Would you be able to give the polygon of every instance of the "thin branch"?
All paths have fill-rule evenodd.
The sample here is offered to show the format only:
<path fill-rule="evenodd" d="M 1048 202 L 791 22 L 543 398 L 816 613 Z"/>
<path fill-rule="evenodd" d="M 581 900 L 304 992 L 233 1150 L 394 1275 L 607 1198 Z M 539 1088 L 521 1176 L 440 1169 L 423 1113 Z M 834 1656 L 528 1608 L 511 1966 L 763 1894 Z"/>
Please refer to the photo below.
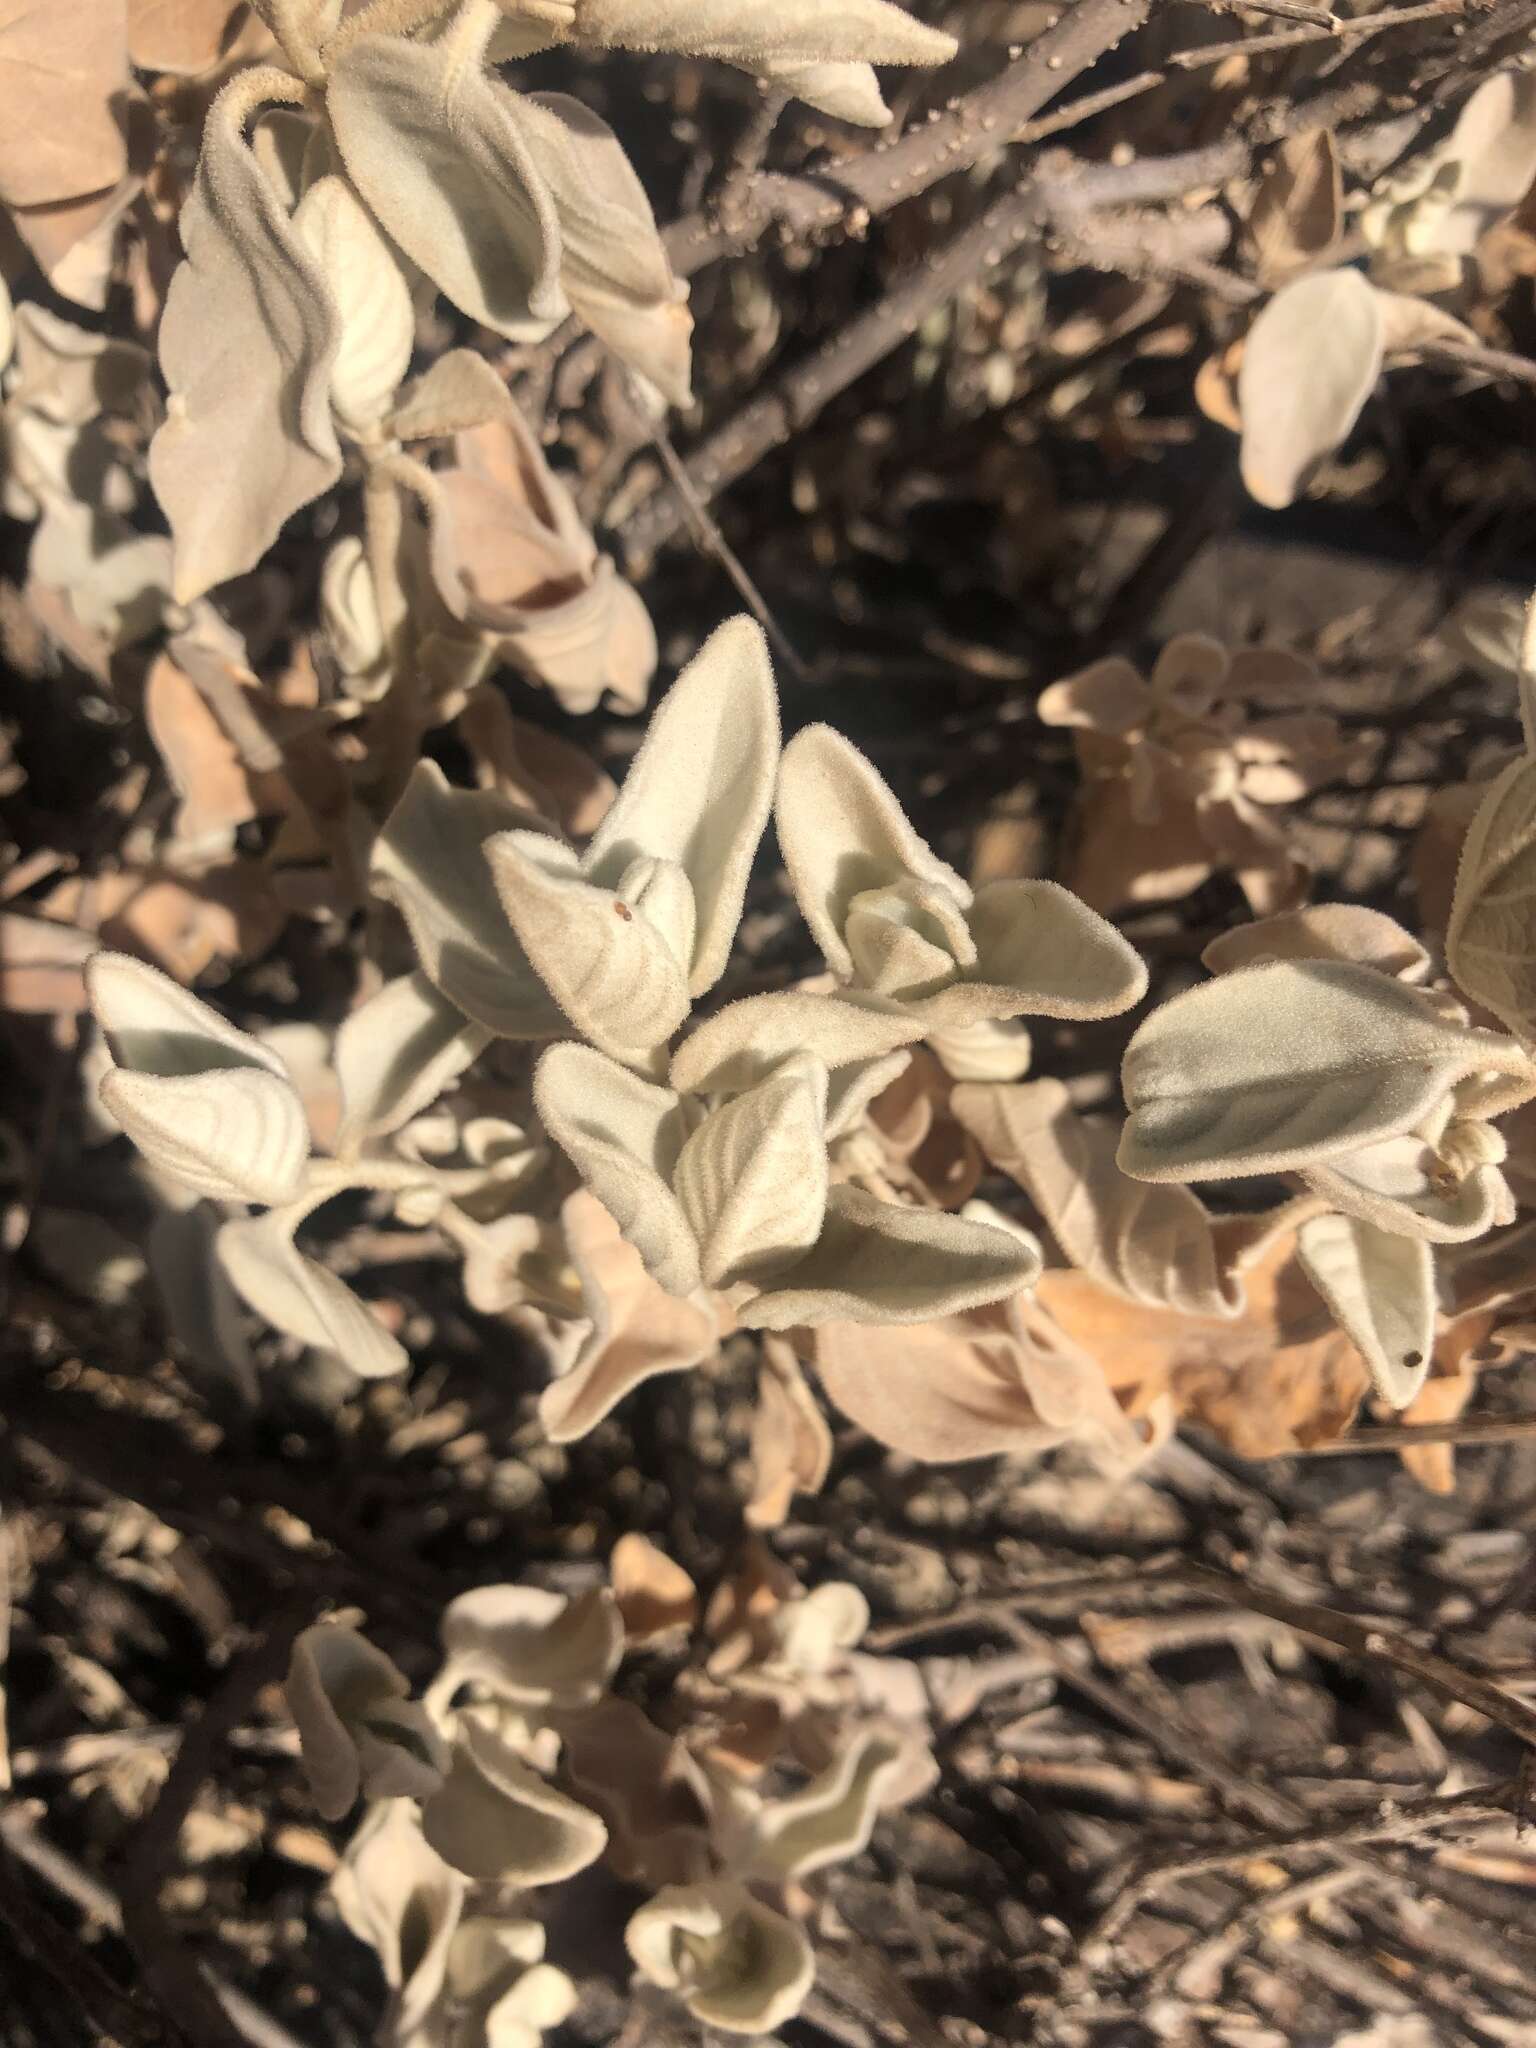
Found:
<path fill-rule="evenodd" d="M 1242 1866 L 1257 1858 L 1272 1859 L 1298 1852 L 1324 1850 L 1352 1844 L 1405 1841 L 1447 1824 L 1466 1826 L 1508 1821 L 1518 1798 L 1518 1781 L 1512 1780 L 1427 1799 L 1410 1806 L 1388 1810 L 1376 1805 L 1364 1816 L 1316 1822 L 1299 1828 L 1246 1838 L 1242 1843 L 1144 1866 L 1131 1876 L 1110 1901 L 1084 1942 L 1084 1949 L 1107 1945 L 1140 1907 L 1166 1887 L 1190 1878 Z"/>
<path fill-rule="evenodd" d="M 293 1638 L 313 1613 L 313 1602 L 307 1599 L 285 1611 L 269 1628 L 264 1639 L 235 1662 L 200 1714 L 189 1725 L 164 1786 L 135 1837 L 125 1865 L 122 1898 L 123 1929 L 138 1958 L 146 1982 L 162 2007 L 201 2048 L 245 2048 L 246 2036 L 230 2018 L 195 1961 L 167 1922 L 161 1901 L 162 1888 L 173 1869 L 182 1828 L 201 1787 L 213 1773 L 229 1734 L 245 1719 L 257 1694 L 284 1671 Z"/>
<path fill-rule="evenodd" d="M 718 258 L 752 248 L 776 223 L 793 236 L 815 235 L 848 223 L 854 227 L 924 191 L 940 178 L 965 170 L 1012 140 L 1067 86 L 1149 19 L 1153 0 L 1080 0 L 1057 24 L 1034 39 L 1021 57 L 938 119 L 912 128 L 896 141 L 809 175 L 760 177 L 753 185 L 750 204 L 727 227 L 704 210 L 676 222 L 663 237 L 674 268 L 686 277 Z"/>
<path fill-rule="evenodd" d="M 1338 17 L 1326 24 L 1304 23 L 1288 30 L 1204 46 L 1197 49 L 1174 53 L 1165 60 L 1171 68 L 1190 70 L 1208 67 L 1235 56 L 1251 57 L 1320 41 L 1336 41 L 1351 47 L 1379 33 L 1401 25 L 1432 18 L 1464 14 L 1466 0 L 1421 0 L 1421 4 L 1354 18 Z"/>
<path fill-rule="evenodd" d="M 693 486 L 687 470 L 663 424 L 657 425 L 652 441 L 688 519 L 694 527 L 704 551 L 716 557 L 746 605 L 763 628 L 778 655 L 801 682 L 808 680 L 809 672 L 804 661 L 779 624 L 752 577 L 726 539 L 708 507 Z"/>
<path fill-rule="evenodd" d="M 1263 1463 L 1298 1457 L 1320 1457 L 1391 1452 L 1428 1445 L 1445 1444 L 1468 1448 L 1524 1441 L 1536 1436 L 1536 1415 L 1517 1417 L 1490 1417 L 1421 1424 L 1394 1424 L 1359 1428 L 1336 1440 L 1270 1454 Z"/>
<path fill-rule="evenodd" d="M 1183 1570 L 1188 1584 L 1238 1606 L 1268 1616 L 1318 1640 L 1415 1679 L 1448 1699 L 1471 1708 L 1536 1750 L 1536 1711 L 1503 1689 L 1433 1653 L 1421 1649 L 1399 1635 L 1329 1608 L 1293 1600 L 1251 1583 L 1193 1563 Z"/>
<path fill-rule="evenodd" d="M 840 330 L 827 344 L 784 373 L 704 441 L 688 459 L 685 474 L 690 491 L 700 503 L 707 502 L 810 423 L 830 401 L 915 333 L 932 311 L 956 295 L 964 285 L 996 268 L 1039 224 L 1032 190 L 1007 193 L 928 261 L 911 267 L 878 304 Z M 657 492 L 636 509 L 619 529 L 619 542 L 632 562 L 644 561 L 681 529 L 686 509 L 674 492 Z"/>

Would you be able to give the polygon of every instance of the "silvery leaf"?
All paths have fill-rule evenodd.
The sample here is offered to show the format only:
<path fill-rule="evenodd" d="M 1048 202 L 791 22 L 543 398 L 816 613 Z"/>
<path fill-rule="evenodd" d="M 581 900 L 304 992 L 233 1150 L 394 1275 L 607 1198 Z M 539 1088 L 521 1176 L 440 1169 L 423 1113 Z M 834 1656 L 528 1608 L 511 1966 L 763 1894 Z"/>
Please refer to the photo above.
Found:
<path fill-rule="evenodd" d="M 814 1060 L 798 1055 L 746 1093 L 713 1110 L 684 1143 L 673 1174 L 673 1186 L 699 1247 L 704 1283 L 717 1288 L 765 1278 L 791 1264 L 817 1241 L 826 1207 L 828 1167 L 824 1130 L 828 1083 L 827 1070 Z"/>
<path fill-rule="evenodd" d="M 1444 1019 L 1428 996 L 1369 968 L 1334 962 L 1284 961 L 1247 968 L 1185 992 L 1154 1012 L 1131 1039 L 1123 1065 L 1123 1087 L 1130 1114 L 1118 1153 L 1122 1170 L 1145 1180 L 1214 1179 L 1303 1168 L 1410 1129 L 1463 1078 L 1482 1070 L 1514 1076 L 1524 1065 L 1515 1043 L 1491 1032 L 1464 1029 Z"/>
<path fill-rule="evenodd" d="M 493 792 L 454 790 L 436 764 L 421 760 L 376 843 L 371 867 L 375 891 L 400 909 L 428 980 L 469 1017 L 494 1035 L 515 1038 L 549 1037 L 563 1029 L 562 1019 L 507 924 L 481 847 L 493 833 L 530 822 L 526 813 Z"/>
<path fill-rule="evenodd" d="M 255 1218 L 238 1219 L 225 1224 L 218 1235 L 217 1253 L 226 1275 L 245 1301 L 273 1327 L 317 1349 L 336 1354 L 352 1372 L 363 1378 L 386 1377 L 405 1370 L 410 1362 L 403 1348 L 337 1275 L 301 1253 L 293 1242 L 293 1217 L 280 1210 Z"/>
<path fill-rule="evenodd" d="M 582 1178 L 641 1257 L 653 1277 L 670 1294 L 685 1298 L 701 1286 L 698 1241 L 670 1184 L 686 1135 L 677 1094 L 646 1082 L 625 1067 L 588 1047 L 560 1044 L 541 1056 L 534 1077 L 534 1101 L 549 1135 L 571 1158 Z"/>
<path fill-rule="evenodd" d="M 1484 797 L 1464 841 L 1446 940 L 1446 963 L 1462 991 L 1527 1041 L 1536 1039 L 1536 927 L 1530 914 L 1531 892 L 1536 886 L 1536 760 L 1524 755 L 1502 771 Z"/>
<path fill-rule="evenodd" d="M 91 1005 L 112 1050 L 114 1066 L 101 1082 L 101 1100 L 150 1163 L 196 1193 L 222 1199 L 278 1202 L 290 1199 L 300 1186 L 311 1143 L 303 1109 L 277 1056 L 223 1019 L 160 972 L 123 954 L 97 953 L 85 969 Z"/>
<path fill-rule="evenodd" d="M 363 434 L 380 424 L 409 365 L 415 337 L 415 310 L 408 281 L 394 249 L 345 177 L 327 174 L 308 187 L 293 217 L 293 228 L 324 273 L 340 321 L 341 341 L 331 372 L 330 401 L 339 423 L 353 434 Z"/>
<path fill-rule="evenodd" d="M 1300 1262 L 1342 1328 L 1364 1356 L 1377 1393 L 1395 1409 L 1405 1408 L 1427 1378 L 1435 1334 L 1435 1291 L 1433 1261 L 1429 1246 L 1420 1239 L 1391 1234 L 1355 1218 L 1329 1214 L 1304 1223 L 1297 1236 Z"/>
<path fill-rule="evenodd" d="M 337 1138 L 337 1150 L 345 1155 L 365 1138 L 394 1132 L 431 1104 L 489 1043 L 490 1034 L 437 992 L 428 978 L 419 972 L 389 982 L 344 1021 L 335 1036 L 334 1061 L 343 1099 L 343 1119 Z"/>
<path fill-rule="evenodd" d="M 1243 426 L 1241 468 L 1246 489 L 1262 505 L 1276 510 L 1293 502 L 1313 466 L 1341 446 L 1355 424 L 1380 374 L 1384 345 L 1380 295 L 1357 270 L 1339 269 L 1316 273 L 1284 286 L 1265 306 L 1246 338 L 1238 381 L 1238 397 Z"/>
<path fill-rule="evenodd" d="M 640 905 L 632 908 L 632 892 L 602 887 L 585 879 L 566 849 L 542 834 L 514 830 L 489 837 L 483 849 L 505 916 L 528 959 L 563 1014 L 583 1037 L 615 1058 L 639 1065 L 677 1030 L 690 1010 L 685 965 Z M 679 869 L 673 869 L 686 895 L 688 886 Z"/>
<path fill-rule="evenodd" d="M 342 466 L 329 404 L 330 376 L 342 335 L 324 273 L 296 233 L 244 136 L 244 124 L 269 76 L 276 98 L 292 97 L 293 80 L 261 71 L 242 73 L 225 89 L 208 114 L 195 183 L 179 222 L 187 259 L 171 281 L 160 329 L 160 361 L 170 392 L 166 416 L 149 449 L 149 478 L 172 529 L 176 560 L 175 596 L 183 604 L 256 565 L 290 515 L 335 484 Z"/>
<path fill-rule="evenodd" d="M 805 1934 L 791 1920 L 755 1899 L 740 1883 L 719 1879 L 696 1885 L 664 1887 L 632 1916 L 624 1932 L 627 1950 L 643 1978 L 676 1994 L 697 2020 L 726 2031 L 760 2037 L 795 2016 L 814 1982 L 815 1960 Z"/>
<path fill-rule="evenodd" d="M 468 52 L 385 36 L 364 36 L 338 55 L 330 70 L 326 101 L 337 144 L 349 175 L 394 241 L 464 314 L 502 334 L 518 334 L 529 322 L 557 320 L 565 309 L 559 286 L 560 230 L 551 196 L 527 146 L 513 95 Z"/>
<path fill-rule="evenodd" d="M 884 1057 L 922 1037 L 923 1021 L 904 1008 L 861 990 L 838 990 L 826 993 L 791 990 L 746 998 L 730 1004 L 693 1030 L 673 1055 L 670 1078 L 675 1090 L 702 1094 L 739 1093 L 755 1085 L 791 1054 L 804 1053 L 832 1071 Z"/>
<path fill-rule="evenodd" d="M 1040 1271 L 1039 1251 L 1008 1232 L 955 1217 L 886 1202 L 846 1185 L 830 1189 L 823 1231 L 812 1251 L 777 1277 L 778 1283 L 738 1312 L 744 1326 L 776 1330 L 837 1320 L 886 1324 L 919 1323 L 1007 1297 L 1033 1284 Z"/>
<path fill-rule="evenodd" d="M 676 279 L 658 233 L 647 195 L 621 145 L 607 125 L 578 101 L 562 94 L 518 96 L 509 108 L 550 191 L 559 218 L 562 250 L 561 284 L 575 314 L 628 366 L 648 378 L 674 406 L 691 404 L 691 317 L 686 307 L 687 289 Z"/>
<path fill-rule="evenodd" d="M 532 1887 L 559 1882 L 594 1863 L 606 1844 L 607 1831 L 598 1817 L 545 1782 L 492 1730 L 469 1718 L 463 1723 L 445 1784 L 421 1808 L 425 1840 L 452 1866 L 477 1882 Z"/>
<path fill-rule="evenodd" d="M 829 726 L 815 725 L 800 732 L 783 751 L 775 813 L 778 835 L 798 906 L 830 967 L 844 980 L 853 977 L 854 963 L 843 936 L 854 897 L 914 880 L 941 889 L 965 909 L 971 902 L 971 889 L 953 869 L 933 855 L 908 820 L 888 785 L 862 753 Z"/>
<path fill-rule="evenodd" d="M 610 810 L 594 837 L 582 867 L 590 880 L 615 889 L 632 862 L 641 855 L 674 862 L 687 874 L 697 908 L 697 933 L 687 982 L 694 997 L 712 988 L 724 970 L 744 902 L 748 875 L 770 810 L 779 751 L 779 717 L 766 638 L 754 621 L 743 615 L 717 629 L 666 694 Z"/>

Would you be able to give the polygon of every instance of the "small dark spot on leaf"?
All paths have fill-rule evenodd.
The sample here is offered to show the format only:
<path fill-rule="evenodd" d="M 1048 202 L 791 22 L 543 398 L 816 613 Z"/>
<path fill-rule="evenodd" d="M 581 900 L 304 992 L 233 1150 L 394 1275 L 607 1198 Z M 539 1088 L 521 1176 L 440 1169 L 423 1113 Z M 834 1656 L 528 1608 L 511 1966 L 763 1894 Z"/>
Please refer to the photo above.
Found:
<path fill-rule="evenodd" d="M 632 912 L 629 907 L 621 901 L 616 901 L 614 907 L 616 915 L 624 922 L 633 922 Z"/>
<path fill-rule="evenodd" d="M 1403 1364 L 1409 1368 L 1417 1368 L 1423 1361 L 1423 1354 L 1417 1350 L 1411 1350 L 1403 1355 Z"/>

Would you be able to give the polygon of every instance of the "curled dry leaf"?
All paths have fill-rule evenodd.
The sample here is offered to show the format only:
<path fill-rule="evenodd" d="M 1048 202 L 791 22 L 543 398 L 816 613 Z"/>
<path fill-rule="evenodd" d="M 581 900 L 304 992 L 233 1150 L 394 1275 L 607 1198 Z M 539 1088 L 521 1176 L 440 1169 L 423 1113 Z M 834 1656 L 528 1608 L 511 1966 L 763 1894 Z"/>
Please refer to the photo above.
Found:
<path fill-rule="evenodd" d="M 614 1219 L 591 1192 L 583 1188 L 568 1198 L 561 1211 L 565 1248 L 580 1280 L 582 1310 L 593 1326 L 568 1369 L 543 1392 L 539 1417 L 551 1442 L 570 1442 L 585 1435 L 634 1389 L 659 1374 L 690 1369 L 714 1354 L 723 1325 L 718 1307 L 701 1294 L 682 1300 L 665 1291 L 647 1270 L 638 1252 L 623 1238 Z"/>
<path fill-rule="evenodd" d="M 610 1582 L 629 1645 L 637 1645 L 693 1627 L 699 1616 L 698 1590 L 689 1575 L 649 1539 L 634 1531 L 619 1538 L 610 1556 Z"/>
<path fill-rule="evenodd" d="M 957 1088 L 952 1099 L 954 1113 L 978 1141 L 991 1163 L 1016 1179 L 1031 1196 L 1071 1264 L 1104 1286 L 1131 1300 L 1201 1315 L 1235 1315 L 1241 1304 L 1241 1286 L 1221 1258 L 1209 1211 L 1187 1188 L 1132 1181 L 1116 1163 L 1117 1130 L 1108 1121 L 1078 1118 L 1060 1081 L 1048 1080 L 1022 1085 Z"/>
<path fill-rule="evenodd" d="M 127 46 L 127 0 L 81 0 L 69 10 L 39 7 L 30 0 L 0 0 L 0 100 L 11 111 L 0 147 L 0 200 L 9 206 L 41 206 L 75 199 L 115 184 L 126 169 L 125 143 L 116 108 L 130 86 Z"/>
<path fill-rule="evenodd" d="M 563 1722 L 564 1765 L 575 1788 L 599 1811 L 609 1830 L 608 1863 L 626 1880 L 653 1887 L 686 1882 L 707 1873 L 710 1865 L 709 1821 L 714 1800 L 708 1779 L 680 1737 L 664 1733 L 633 1702 L 609 1696 L 585 1713 Z"/>
<path fill-rule="evenodd" d="M 243 13 L 243 0 L 127 0 L 127 48 L 134 66 L 143 70 L 193 77 L 212 68 L 232 38 L 237 16 Z"/>
<path fill-rule="evenodd" d="M 656 638 L 644 605 L 607 556 L 600 556 L 564 484 L 551 470 L 528 424 L 511 403 L 482 424 L 456 432 L 454 466 L 436 473 L 430 503 L 429 564 L 437 593 L 449 614 L 529 676 L 549 688 L 570 713 L 590 712 L 608 694 L 628 710 L 642 708 L 656 663 Z"/>
<path fill-rule="evenodd" d="M 764 1338 L 751 1440 L 752 1493 L 743 1513 L 749 1528 L 772 1528 L 783 1524 L 797 1493 L 819 1494 L 831 1467 L 832 1437 L 791 1346 L 784 1338 L 770 1334 Z"/>
<path fill-rule="evenodd" d="M 1254 249 L 1260 281 L 1273 289 L 1326 254 L 1340 235 L 1342 210 L 1342 179 L 1334 136 L 1326 129 L 1312 129 L 1284 138 L 1267 168 L 1248 217 L 1248 233 Z"/>

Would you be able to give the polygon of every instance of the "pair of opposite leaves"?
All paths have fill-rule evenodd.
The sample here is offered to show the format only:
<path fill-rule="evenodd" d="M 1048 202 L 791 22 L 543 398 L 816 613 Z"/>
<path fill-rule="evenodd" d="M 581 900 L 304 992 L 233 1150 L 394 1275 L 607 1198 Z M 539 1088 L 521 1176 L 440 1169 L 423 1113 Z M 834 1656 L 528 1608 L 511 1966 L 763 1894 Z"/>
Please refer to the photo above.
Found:
<path fill-rule="evenodd" d="M 336 429 L 363 440 L 396 434 L 389 410 L 414 345 L 413 279 L 419 272 L 478 324 L 516 340 L 538 339 L 572 312 L 674 405 L 690 402 L 690 318 L 642 187 L 613 131 L 567 95 L 516 93 L 486 67 L 497 28 L 534 30 L 529 47 L 564 37 L 509 5 L 510 23 L 490 0 L 466 0 L 454 17 L 425 39 L 343 32 L 317 55 L 310 93 L 324 93 L 324 112 L 290 190 L 247 141 L 247 124 L 264 105 L 305 99 L 303 84 L 268 67 L 236 76 L 209 111 L 194 187 L 180 220 L 186 259 L 167 293 L 160 358 L 172 397 L 151 452 L 151 478 L 176 540 L 176 597 L 183 603 L 256 564 L 290 516 L 336 483 L 343 463 Z M 781 37 L 708 0 L 671 8 L 582 0 L 569 25 L 579 37 L 720 52 L 768 48 L 817 66 L 825 49 L 904 62 L 941 62 L 955 47 L 881 0 L 794 9 Z"/>
<path fill-rule="evenodd" d="M 1378 1392 L 1399 1408 L 1415 1397 L 1427 1373 L 1435 1334 L 1436 1290 L 1431 1245 L 1464 1243 L 1513 1218 L 1513 1197 L 1498 1168 L 1505 1144 L 1489 1121 L 1536 1094 L 1536 1071 L 1527 1048 L 1531 1020 L 1502 1002 L 1465 935 L 1483 920 L 1497 925 L 1500 866 L 1480 850 L 1505 820 L 1510 784 L 1524 778 L 1524 816 L 1529 816 L 1536 765 L 1526 759 L 1495 784 L 1464 856 L 1447 956 L 1465 994 L 1516 1026 L 1518 1038 L 1472 1024 L 1455 996 L 1425 987 L 1429 956 L 1391 919 L 1352 905 L 1327 906 L 1266 921 L 1217 940 L 1205 956 L 1218 977 L 1163 1004 L 1133 1035 L 1123 1063 L 1123 1084 L 1129 1115 L 1118 1153 L 1121 1170 L 1140 1180 L 1168 1183 L 1295 1173 L 1326 1211 L 1300 1224 L 1297 1250 L 1310 1277 L 1370 1367 Z M 1533 955 L 1532 929 L 1521 913 L 1527 959 Z M 1529 861 L 1528 824 L 1518 846 Z"/>
<path fill-rule="evenodd" d="M 996 882 L 976 893 L 915 834 L 891 792 L 863 756 L 825 726 L 803 731 L 780 756 L 777 707 L 764 639 L 750 620 L 721 628 L 663 701 L 619 795 L 583 855 L 513 819 L 494 796 L 448 790 L 437 770 L 422 765 L 379 841 L 376 885 L 402 909 L 426 976 L 483 1029 L 525 1039 L 578 1033 L 585 1045 L 555 1045 L 538 1063 L 534 1096 L 543 1121 L 664 1290 L 687 1297 L 703 1286 L 729 1293 L 743 1323 L 771 1329 L 830 1319 L 916 1321 L 1016 1292 L 1034 1276 L 1035 1253 L 1003 1231 L 832 1186 L 827 1150 L 902 1067 L 919 1038 L 1032 1014 L 1082 1019 L 1116 1014 L 1146 987 L 1140 960 L 1105 922 L 1051 882 Z M 772 810 L 798 903 L 839 984 L 832 994 L 791 991 L 728 1004 L 669 1051 L 669 1042 L 725 970 L 757 845 Z"/>

